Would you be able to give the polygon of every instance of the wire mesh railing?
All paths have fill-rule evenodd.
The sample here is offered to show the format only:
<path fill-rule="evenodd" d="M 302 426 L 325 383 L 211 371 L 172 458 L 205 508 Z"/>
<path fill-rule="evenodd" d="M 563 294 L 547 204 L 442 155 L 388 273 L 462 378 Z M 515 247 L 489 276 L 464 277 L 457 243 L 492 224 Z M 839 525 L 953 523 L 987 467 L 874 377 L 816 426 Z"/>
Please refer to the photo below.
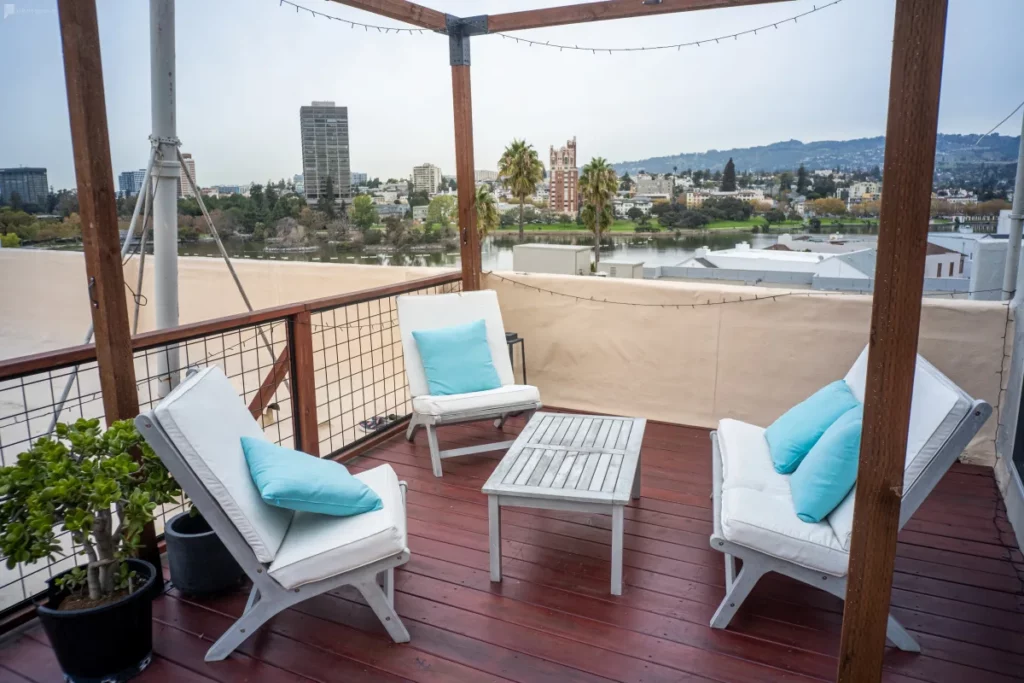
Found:
<path fill-rule="evenodd" d="M 396 300 L 400 294 L 431 294 L 462 290 L 458 274 L 447 274 L 401 284 L 138 335 L 133 340 L 133 361 L 140 408 L 144 412 L 156 406 L 172 385 L 171 378 L 183 379 L 188 369 L 216 365 L 226 374 L 270 441 L 289 448 L 302 448 L 322 456 L 336 456 L 406 417 L 411 411 L 397 319 Z M 10 465 L 39 438 L 49 434 L 55 420 L 62 422 L 105 417 L 94 346 L 82 346 L 0 362 L 0 466 Z M 45 590 L 49 578 L 82 562 L 68 532 L 60 534 L 61 551 L 54 559 L 7 568 L 5 558 L 0 558 L 0 633 L 9 615 L 30 605 L 32 600 Z M 188 504 L 184 501 L 161 507 L 155 519 L 156 533 L 162 534 L 165 523 Z M 297 363 L 301 348 L 312 348 L 312 364 Z M 297 381 L 294 375 L 311 366 L 314 381 Z M 305 326 L 295 324 L 304 315 L 310 322 Z M 301 414 L 316 416 L 305 425 Z"/>

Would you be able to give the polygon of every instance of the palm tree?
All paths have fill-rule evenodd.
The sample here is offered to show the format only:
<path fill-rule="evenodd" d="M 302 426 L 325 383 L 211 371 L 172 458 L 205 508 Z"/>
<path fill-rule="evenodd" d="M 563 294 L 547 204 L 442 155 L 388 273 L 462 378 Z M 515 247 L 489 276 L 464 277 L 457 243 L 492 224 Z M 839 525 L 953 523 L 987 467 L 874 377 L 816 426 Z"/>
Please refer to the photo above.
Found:
<path fill-rule="evenodd" d="M 485 184 L 477 188 L 476 198 L 477 225 L 481 240 L 485 239 L 492 231 L 497 229 L 500 223 L 500 217 L 497 210 L 497 205 L 495 199 L 488 186 Z"/>
<path fill-rule="evenodd" d="M 523 214 L 525 200 L 536 192 L 536 185 L 541 181 L 543 173 L 543 167 L 534 148 L 523 140 L 514 139 L 510 145 L 506 147 L 499 163 L 499 173 L 501 180 L 504 184 L 519 201 L 519 241 L 524 240 Z"/>
<path fill-rule="evenodd" d="M 602 235 L 610 228 L 613 221 L 612 212 L 612 202 L 617 186 L 617 180 L 615 172 L 603 157 L 595 157 L 583 168 L 583 172 L 579 179 L 579 193 L 584 203 L 581 217 L 585 226 L 594 234 L 594 244 L 595 266 L 599 261 L 599 249 Z"/>

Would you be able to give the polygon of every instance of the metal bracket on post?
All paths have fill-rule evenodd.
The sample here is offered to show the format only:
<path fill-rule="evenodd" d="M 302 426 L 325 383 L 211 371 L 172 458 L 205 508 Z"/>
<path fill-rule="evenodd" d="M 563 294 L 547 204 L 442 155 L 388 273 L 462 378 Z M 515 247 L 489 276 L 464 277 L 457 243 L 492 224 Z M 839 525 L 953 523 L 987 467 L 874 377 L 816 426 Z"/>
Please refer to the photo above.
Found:
<path fill-rule="evenodd" d="M 446 15 L 446 23 L 450 49 L 450 66 L 470 66 L 470 36 L 488 33 L 488 16 L 484 15 L 462 18 L 451 15 Z"/>

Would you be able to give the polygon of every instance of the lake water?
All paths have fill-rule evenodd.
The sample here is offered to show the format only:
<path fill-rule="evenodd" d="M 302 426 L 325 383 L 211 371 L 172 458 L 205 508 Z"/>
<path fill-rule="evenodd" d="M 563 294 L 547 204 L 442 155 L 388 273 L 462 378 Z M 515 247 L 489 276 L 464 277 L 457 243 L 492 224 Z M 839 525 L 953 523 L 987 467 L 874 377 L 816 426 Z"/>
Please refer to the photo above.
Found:
<path fill-rule="evenodd" d="M 615 236 L 602 249 L 602 260 L 620 260 L 643 261 L 647 266 L 676 265 L 691 256 L 697 248 L 706 246 L 715 249 L 730 248 L 741 242 L 749 242 L 752 248 L 764 248 L 777 242 L 776 236 L 730 231 L 714 232 L 692 236 L 671 237 Z M 314 251 L 300 252 L 268 252 L 260 241 L 227 240 L 225 244 L 232 258 L 244 258 L 408 266 L 456 266 L 460 264 L 460 255 L 457 249 L 444 252 L 418 253 L 413 251 L 382 254 L 372 254 L 342 250 L 332 245 L 322 245 Z M 518 243 L 514 235 L 487 238 L 482 246 L 482 270 L 511 270 L 513 263 L 513 246 Z M 179 248 L 179 255 L 219 257 L 217 246 L 214 242 L 182 243 Z M 591 245 L 593 240 L 586 236 L 531 236 L 527 233 L 525 242 Z"/>

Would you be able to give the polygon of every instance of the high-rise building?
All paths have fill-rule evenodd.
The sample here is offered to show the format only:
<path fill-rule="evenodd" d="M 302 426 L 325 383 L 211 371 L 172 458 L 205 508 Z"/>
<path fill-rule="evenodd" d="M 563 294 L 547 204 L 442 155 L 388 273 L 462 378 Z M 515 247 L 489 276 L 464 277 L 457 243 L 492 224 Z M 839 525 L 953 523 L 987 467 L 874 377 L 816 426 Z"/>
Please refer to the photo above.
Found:
<path fill-rule="evenodd" d="M 579 172 L 576 163 L 576 140 L 574 136 L 566 145 L 557 150 L 551 145 L 550 152 L 549 197 L 549 207 L 551 211 L 561 214 L 566 214 L 575 217 L 578 209 L 578 200 L 577 196 Z"/>
<path fill-rule="evenodd" d="M 328 179 L 331 180 L 333 194 L 336 200 L 351 197 L 351 177 L 347 107 L 337 107 L 333 101 L 315 101 L 310 105 L 300 107 L 300 123 L 303 166 L 304 194 L 308 202 L 315 204 L 327 190 Z"/>
<path fill-rule="evenodd" d="M 190 153 L 182 153 L 183 163 L 180 171 L 180 175 L 178 185 L 178 198 L 190 198 L 195 196 L 186 174 L 186 168 L 198 187 L 198 180 L 196 172 L 194 159 Z"/>
<path fill-rule="evenodd" d="M 45 205 L 49 189 L 47 177 L 47 170 L 43 168 L 21 167 L 0 169 L 0 199 L 7 203 L 11 203 L 13 195 L 17 195 L 16 199 L 23 205 L 34 205 L 41 208 Z"/>
<path fill-rule="evenodd" d="M 293 177 L 293 183 L 295 192 L 300 195 L 304 195 L 304 176 L 301 174 L 295 174 Z"/>
<path fill-rule="evenodd" d="M 477 183 L 482 182 L 493 182 L 498 180 L 498 174 L 496 171 L 486 170 L 475 170 L 475 180 Z"/>
<path fill-rule="evenodd" d="M 422 165 L 413 167 L 412 174 L 413 192 L 426 192 L 430 194 L 436 193 L 442 181 L 442 174 L 440 168 L 428 163 Z"/>
<path fill-rule="evenodd" d="M 368 180 L 368 174 L 361 172 L 351 172 L 351 183 L 353 187 L 363 186 L 367 184 Z"/>
<path fill-rule="evenodd" d="M 122 172 L 119 176 L 119 191 L 125 196 L 135 196 L 142 190 L 142 186 L 145 176 L 145 169 Z"/>

